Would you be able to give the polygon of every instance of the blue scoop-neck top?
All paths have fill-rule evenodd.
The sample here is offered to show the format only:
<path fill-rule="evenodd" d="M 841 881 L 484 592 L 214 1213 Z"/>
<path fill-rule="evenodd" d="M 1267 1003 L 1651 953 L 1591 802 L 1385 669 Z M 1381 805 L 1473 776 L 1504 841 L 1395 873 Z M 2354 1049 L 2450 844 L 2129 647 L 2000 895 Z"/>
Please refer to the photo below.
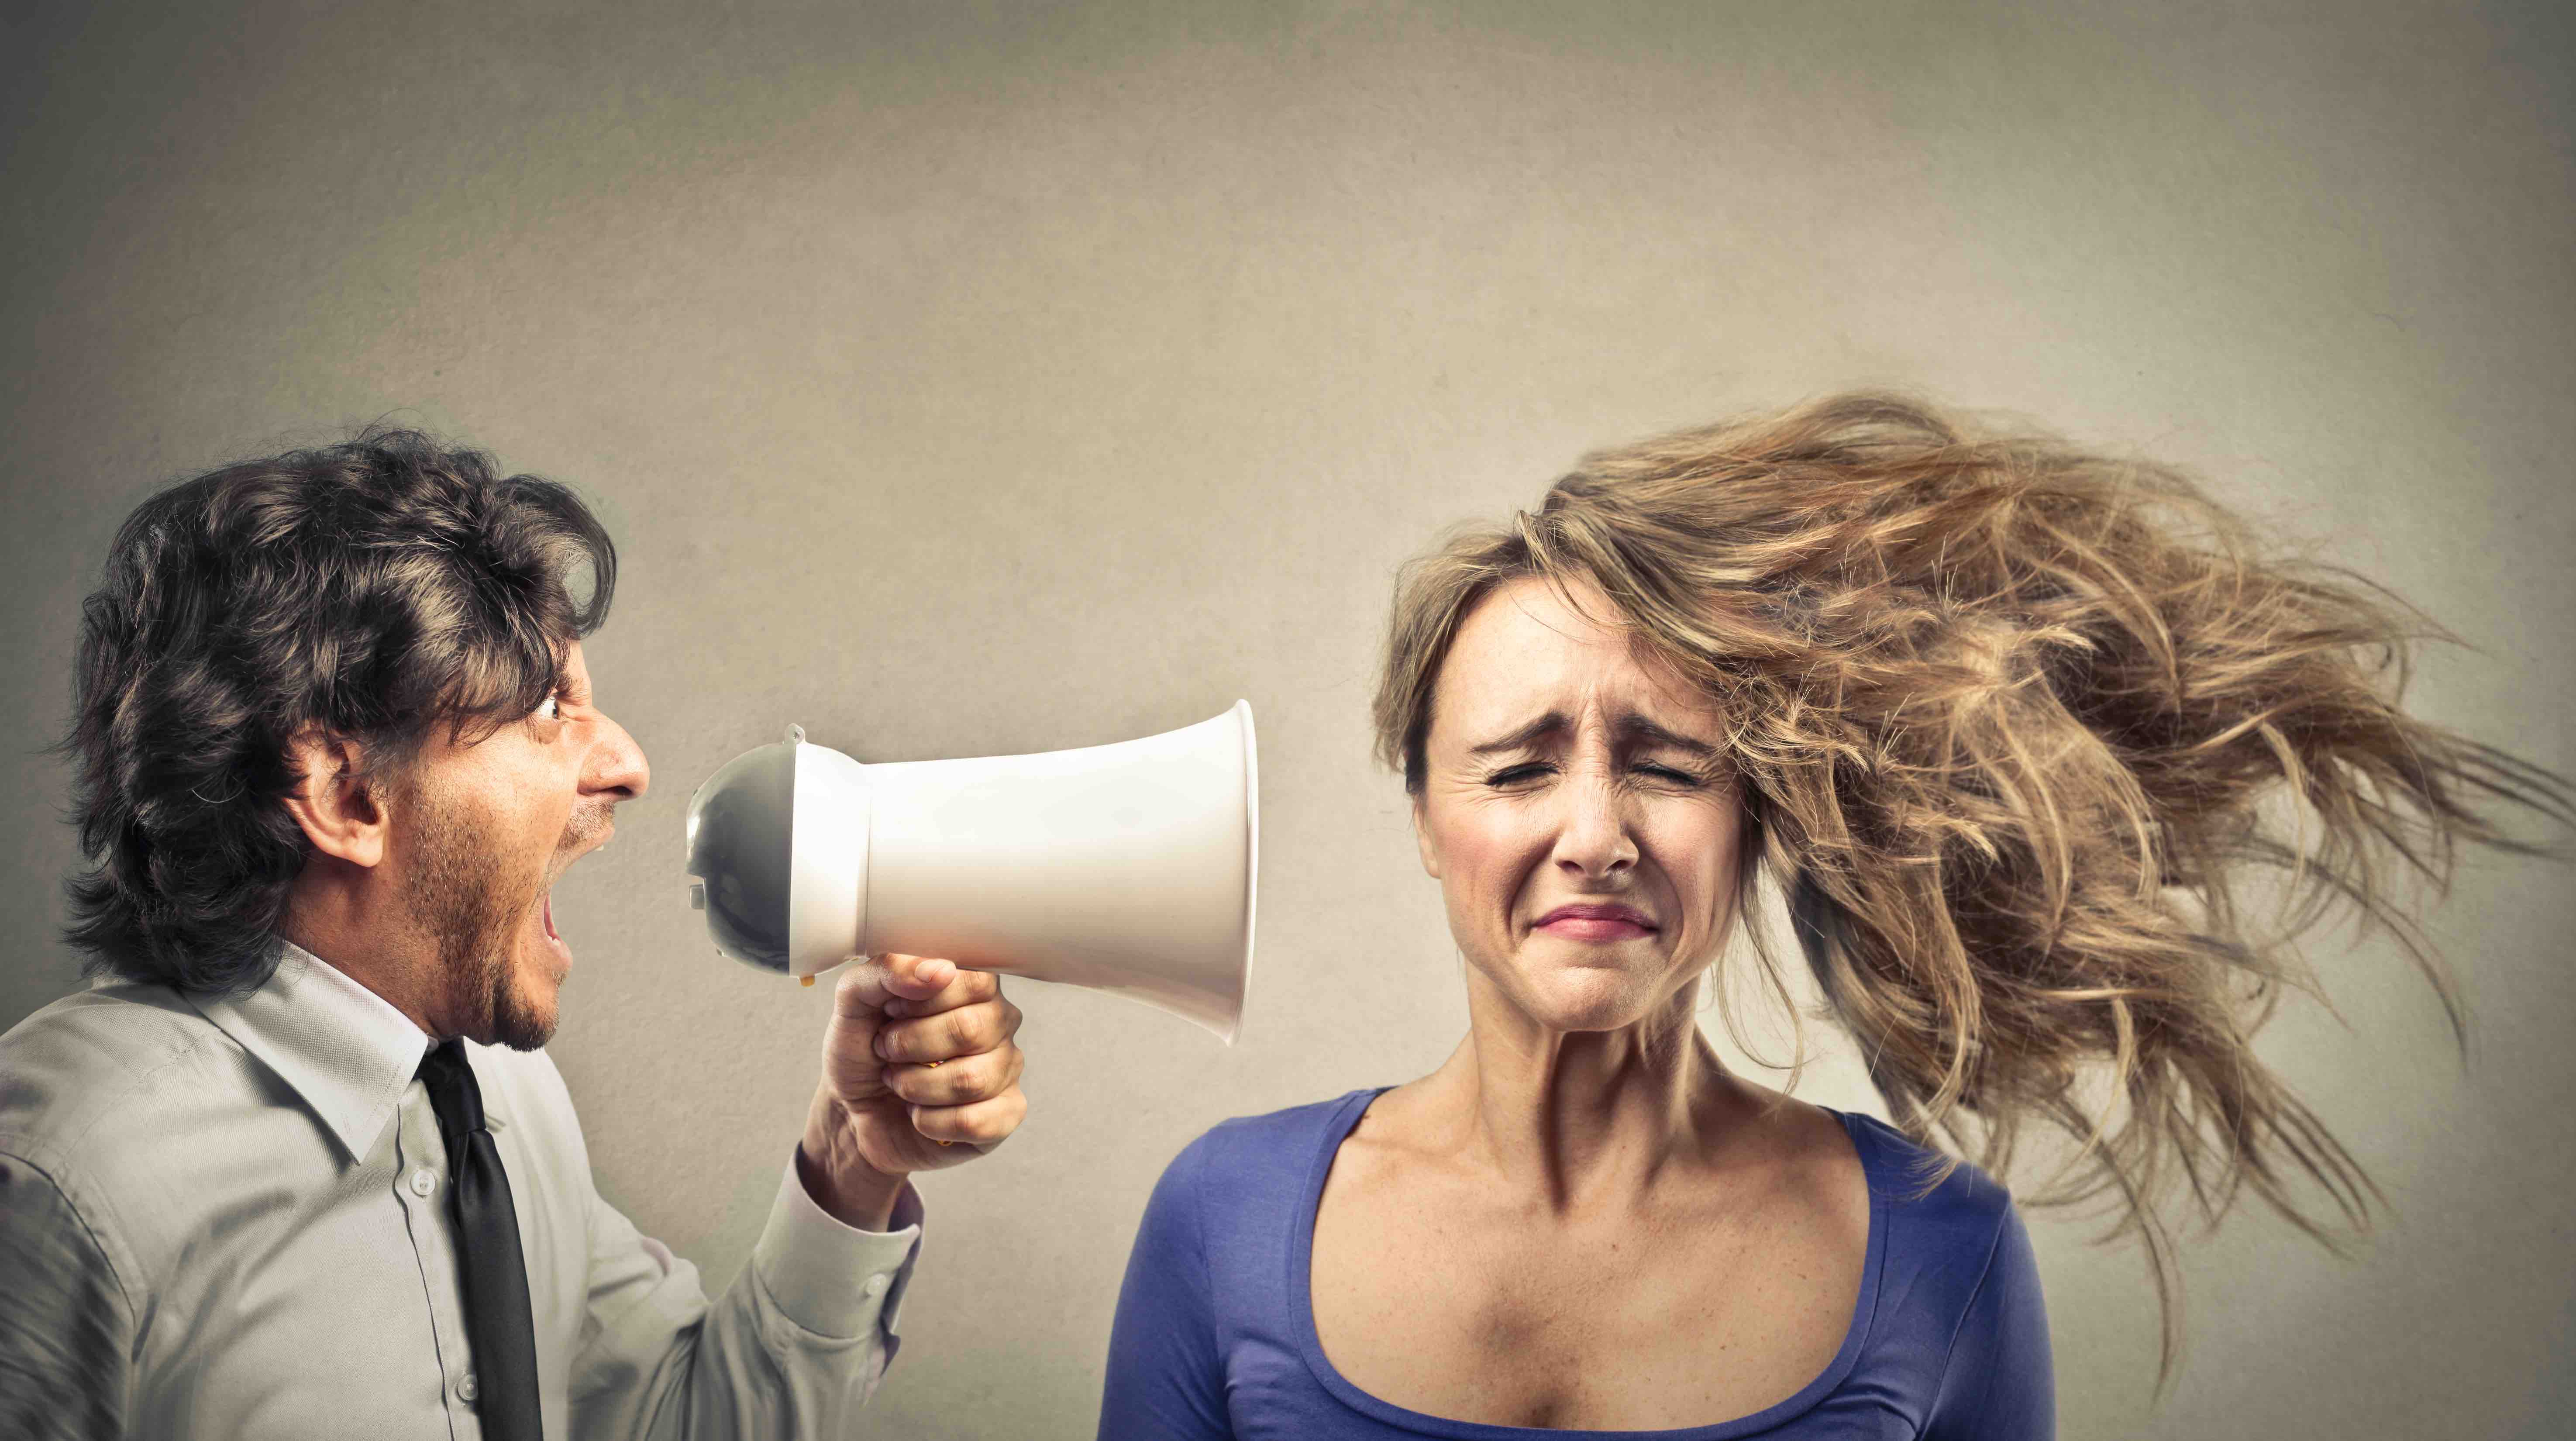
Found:
<path fill-rule="evenodd" d="M 1978 1438 L 1982 1441 L 2033 1441 L 2054 1436 L 2053 1383 L 2043 1298 L 2028 1236 L 2003 1187 L 1965 1163 L 1927 1192 L 1923 1184 L 1939 1158 L 1877 1119 L 1836 1112 L 1860 1158 L 1871 1198 L 1868 1248 L 1850 1325 L 1834 1359 L 1798 1393 L 1757 1413 L 1674 1430 L 1599 1432 L 1499 1426 L 1428 1415 L 1378 1399 L 1345 1379 L 1324 1354 L 1314 1323 L 1310 1285 L 1313 1226 L 1325 1180 L 1341 1143 L 1383 1087 L 1303 1107 L 1221 1123 L 1182 1151 L 1159 1180 L 1138 1231 L 1114 1322 L 1099 1435 L 1106 1441 L 1297 1438 L 1301 1441 L 1561 1441 L 1578 1436 L 1634 1441 L 1855 1441 L 1859 1438 Z"/>

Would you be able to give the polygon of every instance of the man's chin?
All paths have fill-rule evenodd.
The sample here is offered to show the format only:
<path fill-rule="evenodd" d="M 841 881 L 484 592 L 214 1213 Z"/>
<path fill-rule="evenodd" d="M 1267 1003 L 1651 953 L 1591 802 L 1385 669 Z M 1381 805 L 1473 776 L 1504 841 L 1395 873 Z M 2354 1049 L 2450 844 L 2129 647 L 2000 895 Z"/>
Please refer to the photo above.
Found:
<path fill-rule="evenodd" d="M 555 1016 L 550 1012 L 540 1017 L 528 1012 L 515 1012 L 496 1016 L 492 1034 L 488 1039 L 482 1038 L 484 1044 L 526 1052 L 539 1050 L 549 1043 L 556 1028 Z"/>
<path fill-rule="evenodd" d="M 509 977 L 493 990 L 489 1015 L 490 1036 L 476 1038 L 484 1043 L 524 1051 L 534 1051 L 546 1045 L 557 1027 L 559 981 L 532 980 L 521 975 Z"/>

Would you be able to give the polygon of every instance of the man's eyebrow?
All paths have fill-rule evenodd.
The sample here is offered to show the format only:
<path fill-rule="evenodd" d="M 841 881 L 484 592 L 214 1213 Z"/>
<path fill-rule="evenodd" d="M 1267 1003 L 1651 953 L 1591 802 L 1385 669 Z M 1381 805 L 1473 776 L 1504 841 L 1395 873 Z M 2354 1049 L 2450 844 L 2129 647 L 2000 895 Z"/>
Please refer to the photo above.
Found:
<path fill-rule="evenodd" d="M 1551 711 L 1500 737 L 1472 746 L 1469 753 L 1477 757 L 1523 749 L 1542 737 L 1564 730 L 1569 722 L 1562 713 Z"/>

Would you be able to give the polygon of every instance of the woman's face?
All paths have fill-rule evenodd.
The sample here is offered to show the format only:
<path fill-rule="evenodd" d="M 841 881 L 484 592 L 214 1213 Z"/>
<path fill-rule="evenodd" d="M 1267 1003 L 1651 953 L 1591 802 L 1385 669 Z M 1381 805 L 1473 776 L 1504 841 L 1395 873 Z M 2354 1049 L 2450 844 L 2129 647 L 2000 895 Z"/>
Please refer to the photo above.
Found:
<path fill-rule="evenodd" d="M 1424 867 L 1442 882 L 1451 928 L 1468 961 L 1531 1019 L 1556 1030 L 1606 1030 L 1637 1023 L 1686 984 L 1716 952 L 1732 919 L 1743 824 L 1738 793 L 1719 747 L 1721 719 L 1687 687 L 1633 656 L 1624 638 L 1583 618 L 1542 581 L 1531 577 L 1496 588 L 1467 615 L 1436 677 L 1423 789 L 1413 811 Z M 1594 614 L 1614 613 L 1597 591 L 1577 588 L 1579 603 Z"/>

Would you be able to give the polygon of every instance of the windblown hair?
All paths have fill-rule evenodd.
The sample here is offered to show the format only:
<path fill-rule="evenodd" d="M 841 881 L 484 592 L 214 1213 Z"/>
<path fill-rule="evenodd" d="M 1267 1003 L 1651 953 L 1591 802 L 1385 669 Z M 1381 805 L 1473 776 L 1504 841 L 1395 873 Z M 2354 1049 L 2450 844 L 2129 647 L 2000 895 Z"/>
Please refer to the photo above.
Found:
<path fill-rule="evenodd" d="M 2439 892 L 2462 841 L 2539 854 L 2488 818 L 2501 802 L 2563 827 L 2575 819 L 2563 778 L 2403 712 L 2410 644 L 2440 633 L 2386 593 L 2346 573 L 2279 554 L 2174 469 L 2088 454 L 2042 435 L 1983 433 L 1904 398 L 1861 393 L 1595 453 L 1507 527 L 1467 532 L 1409 566 L 1400 581 L 1374 717 L 1379 755 L 1420 795 L 1437 675 L 1464 616 L 1499 584 L 1539 576 L 1579 606 L 1575 582 L 1597 588 L 1642 656 L 1664 661 L 1723 714 L 1750 830 L 1744 888 L 1777 884 L 1833 1019 L 1853 1034 L 1893 1115 L 1910 1135 L 2003 1172 L 2027 1122 L 2059 1127 L 2081 1145 L 2036 1204 L 2109 1200 L 2122 1230 L 2142 1235 L 2164 1308 L 2167 1370 L 2180 1338 L 2170 1234 L 2160 1212 L 2179 1180 L 2203 1223 L 2216 1223 L 2246 1188 L 2324 1242 L 2366 1229 L 2376 1192 L 2358 1164 L 2250 1046 L 2283 985 L 2313 985 L 2292 941 L 2341 902 L 2402 943 L 2464 1034 L 2455 986 L 2392 883 Z M 2280 924 L 2257 929 L 2245 892 L 2257 880 L 2284 888 Z M 2325 1195 L 2316 1216 L 2297 1194 L 2302 1177 Z"/>
<path fill-rule="evenodd" d="M 262 984 L 277 962 L 272 934 L 310 845 L 282 801 L 301 783 L 290 749 L 300 737 L 355 742 L 371 786 L 398 781 L 436 725 L 458 743 L 535 709 L 558 683 L 563 652 L 605 619 L 615 580 L 615 550 L 604 529 L 570 489 L 530 475 L 499 478 L 489 455 L 443 447 L 415 431 L 376 429 L 343 444 L 232 465 L 161 491 L 128 517 L 109 551 L 103 583 L 85 602 L 76 666 L 74 723 L 62 747 L 76 758 L 73 818 L 89 868 L 69 878 L 71 943 L 90 954 L 84 969 L 196 991 L 242 992 Z M 586 595 L 572 594 L 575 569 L 587 571 Z"/>

